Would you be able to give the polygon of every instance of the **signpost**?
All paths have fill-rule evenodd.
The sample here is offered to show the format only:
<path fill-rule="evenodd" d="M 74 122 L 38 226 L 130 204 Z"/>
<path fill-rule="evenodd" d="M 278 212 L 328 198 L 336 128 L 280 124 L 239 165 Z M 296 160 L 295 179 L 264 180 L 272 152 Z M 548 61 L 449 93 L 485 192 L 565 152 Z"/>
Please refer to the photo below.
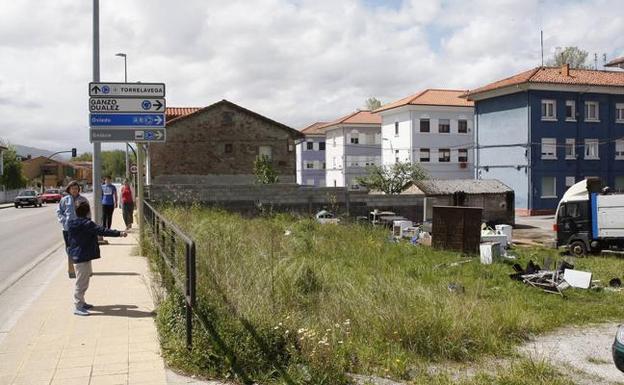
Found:
<path fill-rule="evenodd" d="M 166 142 L 165 83 L 105 83 L 97 81 L 89 83 L 89 113 L 90 139 L 94 144 L 94 149 L 102 142 L 137 142 L 137 165 L 132 165 L 133 173 L 137 173 L 137 188 L 139 225 L 142 229 L 143 219 L 143 167 L 145 154 L 142 143 L 159 142 Z M 99 80 L 99 76 L 94 76 L 95 80 Z"/>

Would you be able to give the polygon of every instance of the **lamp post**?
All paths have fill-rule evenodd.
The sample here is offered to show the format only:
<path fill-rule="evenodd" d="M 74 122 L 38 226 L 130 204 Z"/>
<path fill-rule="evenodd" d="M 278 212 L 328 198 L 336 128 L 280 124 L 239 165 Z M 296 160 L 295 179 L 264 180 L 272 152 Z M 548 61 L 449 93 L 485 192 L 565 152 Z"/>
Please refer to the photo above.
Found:
<path fill-rule="evenodd" d="M 128 148 L 129 144 L 127 143 L 126 142 L 125 155 L 125 165 L 126 163 L 125 172 L 125 176 L 127 180 L 130 176 L 130 168 L 129 157 Z M 116 53 L 115 56 L 122 57 L 124 60 L 124 83 L 127 83 L 127 54 L 123 53 Z"/>

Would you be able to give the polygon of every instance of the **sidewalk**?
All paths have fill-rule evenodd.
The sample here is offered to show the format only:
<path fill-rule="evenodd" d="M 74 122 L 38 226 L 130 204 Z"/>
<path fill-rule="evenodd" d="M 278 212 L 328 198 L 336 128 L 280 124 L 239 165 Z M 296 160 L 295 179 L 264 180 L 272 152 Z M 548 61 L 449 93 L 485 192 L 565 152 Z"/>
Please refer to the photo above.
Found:
<path fill-rule="evenodd" d="M 127 238 L 107 238 L 111 244 L 101 246 L 102 258 L 93 261 L 93 275 L 86 296 L 87 301 L 95 305 L 90 316 L 82 317 L 73 315 L 72 297 L 74 280 L 67 279 L 66 265 L 52 277 L 49 284 L 22 315 L 0 344 L 0 385 L 111 385 L 122 384 L 133 385 L 148 384 L 163 385 L 167 383 L 163 360 L 161 356 L 153 316 L 154 305 L 150 293 L 147 259 L 132 254 L 137 253 L 138 232 L 135 228 Z M 114 228 L 125 228 L 121 219 L 121 210 L 115 210 Z"/>

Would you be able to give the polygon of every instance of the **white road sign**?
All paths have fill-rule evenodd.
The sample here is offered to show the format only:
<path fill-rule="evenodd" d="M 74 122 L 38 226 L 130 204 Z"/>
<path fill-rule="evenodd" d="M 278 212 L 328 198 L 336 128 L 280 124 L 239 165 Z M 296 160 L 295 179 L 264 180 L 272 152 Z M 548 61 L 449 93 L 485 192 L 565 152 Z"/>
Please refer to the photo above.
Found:
<path fill-rule="evenodd" d="M 165 97 L 165 83 L 97 83 L 91 82 L 89 85 L 89 96 L 94 97 L 143 97 L 147 98 L 152 97 L 160 98 Z"/>
<path fill-rule="evenodd" d="M 106 113 L 145 112 L 161 112 L 165 111 L 166 101 L 162 98 L 119 98 L 97 97 L 89 99 L 89 111 L 95 113 Z"/>

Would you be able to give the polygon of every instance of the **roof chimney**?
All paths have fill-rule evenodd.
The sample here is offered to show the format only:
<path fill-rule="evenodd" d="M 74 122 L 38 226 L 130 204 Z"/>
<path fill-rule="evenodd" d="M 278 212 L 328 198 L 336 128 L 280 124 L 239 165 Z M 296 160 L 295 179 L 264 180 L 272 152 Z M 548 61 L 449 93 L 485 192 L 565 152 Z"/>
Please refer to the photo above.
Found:
<path fill-rule="evenodd" d="M 569 65 L 570 64 L 566 63 L 562 65 L 561 70 L 561 74 L 564 76 L 570 76 L 569 71 Z"/>

